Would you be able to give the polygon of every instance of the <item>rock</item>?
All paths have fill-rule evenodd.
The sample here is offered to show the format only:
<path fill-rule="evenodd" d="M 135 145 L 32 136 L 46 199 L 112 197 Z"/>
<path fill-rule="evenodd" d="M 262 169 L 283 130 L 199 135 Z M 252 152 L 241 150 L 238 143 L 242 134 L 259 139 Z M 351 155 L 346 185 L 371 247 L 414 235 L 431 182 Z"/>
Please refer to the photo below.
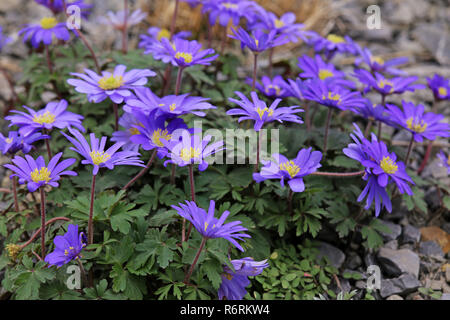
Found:
<path fill-rule="evenodd" d="M 441 247 L 444 253 L 446 253 L 450 252 L 450 234 L 449 234 L 443 230 L 438 227 L 434 226 L 430 226 L 432 227 L 426 227 L 420 228 L 421 236 L 422 237 L 422 241 L 428 241 L 432 240 L 437 242 Z"/>
<path fill-rule="evenodd" d="M 381 248 L 378 252 L 377 258 L 386 274 L 392 276 L 399 276 L 404 273 L 413 274 L 417 279 L 420 265 L 420 260 L 417 254 L 412 251 L 408 249 L 394 250 L 387 248 Z"/>
<path fill-rule="evenodd" d="M 435 58 L 440 64 L 450 64 L 450 37 L 449 32 L 446 31 L 446 26 L 438 24 L 432 24 L 422 23 L 417 26 L 413 32 L 414 37 L 428 49 L 428 50 Z"/>
<path fill-rule="evenodd" d="M 345 263 L 345 264 L 347 268 L 353 270 L 357 268 L 362 265 L 362 260 L 359 256 L 359 255 L 353 252 L 350 252 L 347 256 Z"/>
<path fill-rule="evenodd" d="M 392 240 L 390 241 L 386 243 L 385 243 L 384 247 L 387 248 L 394 250 L 398 249 L 398 241 L 396 240 Z"/>
<path fill-rule="evenodd" d="M 442 225 L 442 229 L 446 232 L 450 234 L 450 223 L 445 223 Z"/>
<path fill-rule="evenodd" d="M 388 233 L 381 232 L 382 238 L 383 236 L 384 241 L 388 241 L 395 240 L 399 237 L 402 231 L 402 227 L 399 225 L 389 221 L 380 220 L 381 223 L 388 227 L 391 231 L 392 232 Z"/>
<path fill-rule="evenodd" d="M 450 300 L 450 293 L 446 293 L 442 294 L 442 295 L 440 299 L 441 300 Z"/>
<path fill-rule="evenodd" d="M 323 257 L 327 257 L 329 260 L 331 265 L 337 268 L 340 268 L 345 260 L 345 254 L 339 249 L 327 243 L 323 242 L 318 242 L 319 244 L 318 248 L 319 252 L 317 255 L 317 259 L 319 260 L 323 258 Z"/>
<path fill-rule="evenodd" d="M 436 188 L 432 187 L 426 192 L 425 196 L 425 200 L 428 205 L 429 209 L 434 210 L 440 207 L 440 198 L 439 196 Z"/>
<path fill-rule="evenodd" d="M 419 229 L 412 226 L 408 224 L 409 225 L 404 226 L 401 238 L 401 242 L 404 243 L 412 243 L 414 244 L 420 241 L 420 235 L 421 237 L 420 231 Z"/>
<path fill-rule="evenodd" d="M 356 288 L 361 289 L 365 289 L 366 287 L 366 282 L 361 280 L 357 280 L 355 284 Z"/>
<path fill-rule="evenodd" d="M 447 282 L 450 283 L 450 267 L 447 267 L 445 270 L 445 277 Z"/>
<path fill-rule="evenodd" d="M 434 290 L 441 290 L 443 286 L 443 280 L 436 280 L 426 279 L 425 286 L 426 288 L 430 288 Z"/>
<path fill-rule="evenodd" d="M 420 253 L 427 256 L 435 256 L 441 257 L 445 256 L 440 246 L 434 241 L 424 241 L 419 244 L 419 253 Z"/>
<path fill-rule="evenodd" d="M 405 295 L 415 291 L 421 286 L 421 284 L 415 275 L 409 274 L 404 274 L 398 278 L 390 279 L 385 279 L 381 280 L 381 284 L 380 293 L 381 297 L 385 298 L 394 295 Z"/>
<path fill-rule="evenodd" d="M 401 296 L 394 294 L 396 295 L 392 295 L 390 296 L 385 300 L 404 300 Z"/>

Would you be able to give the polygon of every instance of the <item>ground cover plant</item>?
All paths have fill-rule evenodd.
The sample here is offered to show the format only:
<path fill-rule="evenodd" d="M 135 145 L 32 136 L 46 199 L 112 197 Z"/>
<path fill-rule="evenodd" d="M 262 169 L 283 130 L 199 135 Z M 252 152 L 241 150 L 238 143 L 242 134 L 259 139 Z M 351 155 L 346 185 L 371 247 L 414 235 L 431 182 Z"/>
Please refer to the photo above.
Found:
<path fill-rule="evenodd" d="M 385 235 L 394 232 L 380 219 L 402 209 L 412 212 L 430 213 L 424 190 L 433 187 L 440 200 L 436 211 L 444 220 L 449 218 L 450 201 L 448 181 L 420 175 L 434 158 L 448 176 L 450 164 L 449 148 L 435 142 L 448 141 L 450 127 L 442 109 L 450 99 L 450 80 L 433 73 L 424 81 L 401 70 L 409 57 L 382 59 L 344 33 L 321 35 L 302 24 L 291 11 L 279 16 L 255 1 L 221 0 L 175 0 L 169 28 L 153 24 L 140 36 L 129 31 L 145 21 L 148 13 L 139 9 L 132 11 L 129 1 L 125 0 L 121 12 L 104 12 L 101 18 L 92 16 L 95 1 L 35 0 L 48 11 L 37 23 L 26 24 L 16 36 L 30 49 L 27 58 L 21 62 L 23 91 L 17 93 L 12 85 L 12 99 L 7 103 L 0 142 L 0 150 L 7 160 L 3 165 L 9 179 L 1 191 L 0 239 L 3 244 L 0 259 L 2 299 L 217 299 L 221 300 L 300 299 L 353 299 L 356 292 L 345 289 L 341 282 L 366 279 L 364 273 L 348 273 L 334 263 L 317 239 L 332 232 L 334 245 L 345 248 L 356 242 L 364 252 L 373 252 L 383 246 Z M 103 51 L 96 49 L 96 41 L 82 25 L 92 19 L 115 31 L 119 44 Z M 190 5 L 187 10 L 200 10 L 205 27 L 198 32 L 182 29 L 178 19 L 180 6 Z M 285 61 L 274 63 L 273 55 L 294 43 L 306 50 Z M 433 93 L 433 106 L 408 100 L 406 92 L 427 91 Z M 0 51 L 16 44 L 0 27 Z M 375 299 L 381 296 L 369 288 L 361 288 L 358 299 Z M 393 132 L 407 135 L 406 145 L 393 144 Z M 434 292 L 421 287 L 424 297 L 437 298 Z M 422 154 L 419 166 L 411 164 L 414 154 Z M 47 102 L 41 96 L 50 90 L 54 96 Z"/>

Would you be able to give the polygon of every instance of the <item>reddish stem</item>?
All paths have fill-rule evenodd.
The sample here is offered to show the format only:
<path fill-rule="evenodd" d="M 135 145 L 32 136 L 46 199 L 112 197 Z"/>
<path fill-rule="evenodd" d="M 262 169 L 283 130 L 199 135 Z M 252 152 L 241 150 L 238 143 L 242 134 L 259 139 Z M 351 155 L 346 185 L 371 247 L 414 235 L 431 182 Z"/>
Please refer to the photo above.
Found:
<path fill-rule="evenodd" d="M 14 204 L 15 212 L 19 212 L 19 205 L 17 193 L 17 178 L 18 177 L 14 176 L 12 182 L 13 195 L 14 199 Z"/>
<path fill-rule="evenodd" d="M 362 175 L 366 172 L 364 170 L 363 171 L 344 173 L 323 172 L 314 172 L 310 174 L 312 175 L 324 176 L 337 177 L 352 177 Z"/>
<path fill-rule="evenodd" d="M 115 118 L 115 131 L 118 131 L 119 127 L 119 120 L 118 109 L 118 105 L 115 103 L 113 103 L 113 110 Z"/>
<path fill-rule="evenodd" d="M 176 0 L 175 7 L 172 18 L 170 29 L 171 39 L 175 31 L 176 20 L 179 4 L 179 0 Z"/>
<path fill-rule="evenodd" d="M 257 61 L 258 55 L 256 52 L 254 55 L 254 64 L 253 69 L 252 86 L 252 90 L 250 91 L 254 91 L 255 89 L 256 82 L 257 70 Z"/>
<path fill-rule="evenodd" d="M 329 128 L 332 114 L 333 109 L 331 108 L 329 108 L 326 123 L 325 130 L 324 141 L 323 154 L 325 155 L 327 151 L 327 144 Z"/>
<path fill-rule="evenodd" d="M 91 188 L 90 207 L 89 213 L 88 228 L 88 244 L 92 244 L 93 242 L 94 231 L 93 222 L 93 212 L 95 191 L 96 179 L 96 175 L 93 175 Z"/>
<path fill-rule="evenodd" d="M 148 171 L 152 164 L 157 153 L 157 150 L 155 149 L 152 154 L 150 159 L 147 164 L 145 168 L 144 168 L 131 180 L 122 188 L 122 190 L 126 190 L 132 185 L 141 177 Z"/>
<path fill-rule="evenodd" d="M 128 16 L 128 0 L 124 0 L 124 23 L 122 33 L 122 51 L 125 55 L 127 53 L 128 49 L 128 25 L 128 20 L 127 22 Z"/>
<path fill-rule="evenodd" d="M 186 283 L 187 285 L 190 278 L 197 263 L 201 253 L 206 243 L 207 239 L 208 238 L 204 237 L 203 236 L 202 241 L 196 255 L 188 271 L 185 276 L 184 281 L 185 285 Z"/>
<path fill-rule="evenodd" d="M 40 227 L 32 236 L 28 241 L 21 245 L 20 244 L 21 249 L 22 249 L 26 247 L 33 242 L 36 237 L 41 233 L 42 227 Z M 70 221 L 70 219 L 65 217 L 56 217 L 47 221 L 45 224 L 46 227 L 54 222 L 59 221 L 57 220 Z"/>
<path fill-rule="evenodd" d="M 194 179 L 193 164 L 190 164 L 189 167 L 189 179 L 191 194 L 191 200 L 195 202 L 195 184 Z M 182 235 L 182 242 L 183 242 L 190 238 L 189 237 L 191 233 L 192 229 L 192 223 L 190 223 L 188 231 L 186 237 L 184 237 L 185 229 L 185 225 L 186 219 L 183 218 Z"/>
<path fill-rule="evenodd" d="M 45 235 L 46 217 L 46 210 L 45 201 L 46 203 L 45 193 L 43 187 L 40 188 L 41 206 L 41 254 L 45 259 Z"/>

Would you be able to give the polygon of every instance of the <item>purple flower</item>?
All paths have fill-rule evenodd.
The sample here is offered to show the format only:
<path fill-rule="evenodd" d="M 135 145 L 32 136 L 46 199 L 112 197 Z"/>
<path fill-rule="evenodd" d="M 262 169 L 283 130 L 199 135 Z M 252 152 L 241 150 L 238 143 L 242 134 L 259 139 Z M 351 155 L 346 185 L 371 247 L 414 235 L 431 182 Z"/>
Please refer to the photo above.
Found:
<path fill-rule="evenodd" d="M 61 176 L 64 175 L 76 176 L 77 173 L 70 171 L 63 171 L 68 167 L 74 164 L 76 160 L 72 158 L 64 160 L 58 164 L 58 162 L 62 156 L 62 152 L 57 154 L 49 161 L 47 166 L 44 159 L 41 155 L 35 161 L 30 155 L 25 155 L 25 159 L 19 156 L 15 156 L 12 160 L 13 165 L 9 164 L 3 166 L 15 172 L 10 176 L 11 180 L 15 176 L 19 178 L 19 183 L 23 184 L 27 183 L 28 188 L 30 192 L 34 192 L 42 186 L 47 185 L 54 187 L 58 187 L 59 185 L 57 181 L 59 181 Z"/>
<path fill-rule="evenodd" d="M 20 128 L 18 132 L 22 135 L 27 136 L 36 131 L 41 130 L 46 130 L 50 131 L 54 128 L 64 129 L 65 128 L 75 127 L 83 132 L 85 131 L 81 123 L 83 116 L 67 111 L 68 101 L 64 100 L 49 102 L 46 107 L 36 112 L 27 106 L 23 106 L 29 113 L 14 110 L 10 112 L 15 114 L 4 118 L 12 122 L 10 126 L 16 125 Z"/>
<path fill-rule="evenodd" d="M 412 84 L 419 79 L 417 76 L 403 77 L 397 77 L 389 79 L 377 72 L 374 72 L 375 76 L 372 75 L 369 71 L 361 69 L 356 69 L 354 76 L 360 80 L 360 82 L 366 85 L 364 93 L 370 92 L 371 87 L 382 95 L 399 94 L 403 93 L 407 91 L 414 91 L 419 89 L 423 89 L 426 87 L 421 84 Z"/>
<path fill-rule="evenodd" d="M 357 46 L 349 36 L 342 37 L 335 34 L 330 34 L 325 38 L 321 37 L 321 36 L 317 34 L 310 38 L 306 43 L 314 48 L 315 51 L 318 52 L 324 51 L 327 57 L 327 60 L 331 60 L 331 59 L 337 52 L 342 53 L 349 53 L 355 55 L 357 52 Z"/>
<path fill-rule="evenodd" d="M 122 150 L 129 151 L 138 152 L 140 145 L 133 142 L 130 138 L 140 133 L 136 126 L 142 125 L 135 117 L 132 113 L 125 112 L 119 120 L 119 125 L 125 129 L 120 131 L 113 132 L 112 136 L 111 141 L 116 142 L 125 142 L 122 146 Z"/>
<path fill-rule="evenodd" d="M 64 1 L 66 0 L 35 0 L 37 3 L 42 5 L 46 7 L 52 11 L 54 15 L 64 12 Z M 81 13 L 82 17 L 87 18 L 87 16 L 91 13 L 90 10 L 93 6 L 94 5 L 84 3 L 84 1 L 82 0 L 76 0 L 78 1 L 68 2 L 66 3 L 66 7 L 68 8 L 73 5 L 78 7 L 81 11 Z"/>
<path fill-rule="evenodd" d="M 154 110 L 158 110 L 158 115 L 163 114 L 171 118 L 190 113 L 204 118 L 205 113 L 199 110 L 215 109 L 216 107 L 207 102 L 210 98 L 194 97 L 190 97 L 189 94 L 177 95 L 171 95 L 160 98 L 153 93 L 149 88 L 141 88 L 136 90 L 135 89 L 136 98 L 131 98 L 127 100 L 124 110 L 128 112 L 139 111 L 147 114 Z"/>
<path fill-rule="evenodd" d="M 14 154 L 21 151 L 25 154 L 30 152 L 33 147 L 32 144 L 39 140 L 45 139 L 49 139 L 50 136 L 42 134 L 38 132 L 25 136 L 21 135 L 18 131 L 10 131 L 7 138 L 0 133 L 0 151 L 4 154 Z"/>
<path fill-rule="evenodd" d="M 355 59 L 355 65 L 359 66 L 360 64 L 365 63 L 370 68 L 371 72 L 378 72 L 382 73 L 383 72 L 396 76 L 404 75 L 407 73 L 400 70 L 392 67 L 398 65 L 408 63 L 408 57 L 400 57 L 391 59 L 387 61 L 383 60 L 381 57 L 372 55 L 371 51 L 367 48 L 358 48 L 359 50 L 360 57 Z"/>
<path fill-rule="evenodd" d="M 244 251 L 241 245 L 235 240 L 239 240 L 243 241 L 243 238 L 251 238 L 251 236 L 240 232 L 249 230 L 241 226 L 241 221 L 236 221 L 225 223 L 226 219 L 230 213 L 229 211 L 224 211 L 218 220 L 214 217 L 215 203 L 212 199 L 207 213 L 203 208 L 198 207 L 194 201 L 186 201 L 186 204 L 178 203 L 179 207 L 172 205 L 171 207 L 176 210 L 179 215 L 192 223 L 193 225 L 202 236 L 208 239 L 215 238 L 224 238 L 234 245 L 239 251 Z"/>
<path fill-rule="evenodd" d="M 257 54 L 270 48 L 282 45 L 290 41 L 286 37 L 277 35 L 277 30 L 271 30 L 270 32 L 266 33 L 260 29 L 253 30 L 250 34 L 246 32 L 243 28 L 239 27 L 237 31 L 232 27 L 233 35 L 227 35 L 231 38 L 241 41 L 241 49 L 248 47 L 253 53 Z"/>
<path fill-rule="evenodd" d="M 277 98 L 283 98 L 289 96 L 290 92 L 288 83 L 280 75 L 276 75 L 273 79 L 267 76 L 263 76 L 261 79 L 261 84 L 258 80 L 256 83 L 256 88 L 262 93 L 268 97 Z M 250 86 L 252 83 L 252 79 L 247 77 L 246 81 Z"/>
<path fill-rule="evenodd" d="M 310 100 L 315 101 L 322 105 L 332 108 L 336 108 L 342 110 L 352 110 L 358 107 L 363 107 L 366 101 L 365 100 L 358 91 L 351 91 L 340 86 L 331 84 L 319 79 L 315 79 L 305 84 L 304 89 L 302 93 L 304 98 Z"/>
<path fill-rule="evenodd" d="M 303 93 L 302 93 L 306 88 L 308 84 L 311 80 L 301 80 L 300 78 L 296 78 L 295 81 L 291 79 L 288 79 L 289 85 L 290 86 L 286 89 L 289 90 L 289 96 L 295 97 L 301 101 L 303 101 L 304 100 Z"/>
<path fill-rule="evenodd" d="M 13 39 L 7 36 L 3 35 L 3 29 L 1 25 L 0 28 L 0 51 L 8 44 L 13 40 Z"/>
<path fill-rule="evenodd" d="M 180 67 L 183 68 L 195 65 L 210 65 L 211 61 L 215 60 L 219 55 L 217 54 L 212 56 L 208 56 L 214 54 L 214 50 L 212 49 L 201 50 L 202 46 L 200 43 L 195 40 L 186 40 L 179 38 L 175 38 L 171 43 L 167 38 L 162 38 L 161 42 L 165 49 L 167 53 L 171 56 L 173 61 Z"/>
<path fill-rule="evenodd" d="M 441 165 L 447 168 L 447 174 L 450 174 L 450 155 L 448 156 L 445 155 L 443 151 L 444 150 L 440 150 L 440 151 L 437 155 L 437 156 L 440 160 Z"/>
<path fill-rule="evenodd" d="M 374 121 L 381 121 L 388 124 L 392 126 L 394 124 L 386 114 L 386 108 L 382 105 L 381 104 L 377 105 L 372 103 L 369 99 L 365 99 L 365 103 L 361 106 L 359 106 L 351 110 L 355 113 L 366 119 Z"/>
<path fill-rule="evenodd" d="M 204 1 L 202 11 L 203 14 L 207 12 L 209 13 L 209 23 L 211 26 L 215 25 L 216 21 L 219 20 L 219 24 L 224 27 L 227 27 L 229 20 L 231 19 L 234 26 L 238 25 L 242 16 L 244 18 L 252 22 L 259 6 L 252 1 L 240 0 L 217 0 L 209 1 Z"/>
<path fill-rule="evenodd" d="M 224 271 L 222 275 L 221 274 L 222 282 L 218 292 L 219 300 L 238 300 L 242 300 L 247 293 L 245 289 L 250 283 L 248 279 L 249 276 L 256 276 L 262 273 L 263 269 L 269 267 L 267 260 L 259 261 L 259 262 L 250 257 L 236 260 L 231 260 L 231 264 L 233 265 L 234 271 L 227 266 L 224 266 Z"/>
<path fill-rule="evenodd" d="M 256 92 L 251 92 L 252 102 L 240 92 L 236 91 L 235 94 L 239 96 L 240 100 L 229 98 L 229 101 L 237 104 L 242 108 L 231 109 L 227 111 L 227 115 L 241 115 L 237 122 L 245 120 L 255 120 L 254 130 L 259 131 L 264 124 L 274 121 L 283 122 L 283 121 L 299 123 L 299 124 L 303 123 L 300 117 L 294 114 L 300 112 L 304 111 L 297 106 L 276 108 L 281 101 L 281 99 L 276 99 L 268 108 L 265 102 L 259 99 Z"/>
<path fill-rule="evenodd" d="M 314 59 L 304 55 L 297 60 L 299 60 L 298 67 L 304 71 L 298 75 L 301 78 L 318 78 L 331 85 L 336 85 L 345 86 L 354 89 L 356 88 L 355 84 L 349 80 L 345 80 L 345 73 L 337 70 L 332 63 L 327 63 L 323 61 L 320 55 L 316 55 Z"/>
<path fill-rule="evenodd" d="M 103 24 L 112 25 L 115 29 L 119 30 L 123 30 L 125 27 L 125 12 L 126 11 L 122 10 L 115 13 L 109 10 L 106 17 L 100 17 L 99 22 Z M 132 13 L 128 12 L 126 22 L 127 28 L 138 24 L 147 17 L 147 12 L 142 12 L 139 8 L 138 10 L 132 12 Z"/>
<path fill-rule="evenodd" d="M 389 113 L 390 120 L 411 132 L 414 136 L 414 140 L 417 142 L 422 142 L 424 138 L 430 140 L 435 140 L 437 136 L 446 138 L 450 136 L 450 127 L 448 123 L 442 122 L 440 121 L 444 119 L 444 116 L 430 112 L 426 113 L 424 112 L 425 108 L 422 104 L 415 105 L 411 102 L 402 101 L 403 110 L 400 110 L 396 105 L 386 105 Z"/>
<path fill-rule="evenodd" d="M 40 24 L 30 24 L 20 31 L 19 32 L 19 36 L 24 35 L 23 42 L 30 40 L 33 47 L 38 48 L 41 43 L 45 45 L 49 45 L 52 43 L 53 37 L 60 40 L 67 41 L 70 39 L 70 34 L 66 26 L 66 23 L 60 23 L 53 17 L 48 17 L 41 19 Z"/>
<path fill-rule="evenodd" d="M 163 142 L 171 141 L 173 132 L 178 129 L 187 129 L 186 125 L 182 119 L 178 118 L 171 121 L 166 125 L 167 115 L 161 115 L 157 116 L 157 110 L 153 110 L 149 115 L 139 112 L 134 113 L 136 120 L 139 124 L 137 125 L 133 125 L 132 129 L 136 130 L 135 134 L 131 136 L 131 140 L 134 144 L 141 145 L 144 150 L 151 150 L 156 148 L 158 151 L 157 155 L 161 159 L 167 155 L 168 151 Z"/>
<path fill-rule="evenodd" d="M 104 70 L 100 76 L 91 70 L 87 69 L 84 70 L 86 74 L 75 73 L 71 73 L 71 75 L 77 76 L 84 80 L 74 79 L 68 79 L 67 82 L 71 85 L 75 86 L 76 91 L 87 94 L 90 102 L 98 103 L 109 97 L 114 103 L 121 103 L 132 95 L 131 90 L 141 87 L 147 83 L 147 77 L 152 77 L 156 75 L 156 73 L 148 69 L 133 69 L 125 73 L 127 67 L 124 65 L 117 65 L 112 73 Z"/>
<path fill-rule="evenodd" d="M 144 167 L 143 161 L 139 159 L 140 154 L 136 152 L 126 151 L 116 152 L 123 146 L 124 142 L 118 142 L 105 151 L 104 151 L 106 144 L 107 138 L 102 136 L 100 140 L 96 138 L 94 133 L 90 133 L 90 146 L 89 144 L 81 133 L 77 130 L 68 129 L 69 131 L 75 138 L 69 136 L 62 132 L 61 133 L 75 146 L 69 148 L 78 153 L 85 158 L 81 163 L 84 164 L 90 164 L 94 166 L 93 171 L 93 175 L 97 175 L 100 168 L 107 167 L 110 171 L 117 165 L 127 165 Z"/>
<path fill-rule="evenodd" d="M 436 74 L 431 78 L 427 78 L 428 87 L 433 91 L 434 96 L 436 101 L 445 100 L 450 100 L 450 80 L 443 77 L 437 74 Z"/>
<path fill-rule="evenodd" d="M 45 262 L 49 263 L 49 267 L 53 265 L 60 267 L 64 265 L 73 260 L 80 258 L 80 254 L 82 250 L 86 245 L 85 237 L 83 232 L 78 233 L 78 225 L 69 224 L 67 231 L 63 236 L 57 235 L 54 239 L 55 248 L 53 252 L 49 254 L 45 258 Z"/>
<path fill-rule="evenodd" d="M 322 158 L 322 153 L 318 151 L 311 152 L 312 148 L 307 149 L 301 149 L 298 153 L 296 158 L 292 160 L 287 159 L 286 157 L 280 154 L 273 154 L 272 157 L 275 161 L 267 161 L 261 160 L 265 167 L 262 167 L 261 172 L 253 174 L 253 179 L 259 183 L 265 180 L 272 179 L 280 179 L 281 186 L 284 187 L 284 180 L 287 180 L 292 191 L 297 192 L 302 192 L 306 189 L 303 181 L 303 177 L 314 172 L 321 167 L 320 162 Z"/>
<path fill-rule="evenodd" d="M 199 164 L 199 170 L 203 171 L 207 169 L 208 163 L 205 159 L 211 155 L 223 150 L 222 146 L 224 145 L 224 141 L 217 141 L 211 144 L 209 144 L 213 136 L 208 135 L 202 138 L 197 134 L 190 134 L 188 130 L 183 130 L 179 135 L 172 135 L 172 139 L 168 142 L 161 140 L 164 145 L 170 152 L 169 154 L 170 160 L 165 161 L 164 166 L 167 166 L 168 163 L 173 163 L 181 167 L 193 164 Z"/>

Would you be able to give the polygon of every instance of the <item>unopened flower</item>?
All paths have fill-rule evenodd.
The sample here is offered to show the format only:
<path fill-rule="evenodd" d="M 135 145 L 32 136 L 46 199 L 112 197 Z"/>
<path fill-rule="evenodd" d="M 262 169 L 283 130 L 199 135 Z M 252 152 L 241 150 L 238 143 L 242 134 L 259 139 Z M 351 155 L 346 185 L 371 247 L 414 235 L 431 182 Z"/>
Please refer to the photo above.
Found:
<path fill-rule="evenodd" d="M 226 219 L 230 213 L 229 211 L 224 211 L 219 219 L 214 217 L 215 207 L 215 203 L 212 199 L 207 213 L 203 208 L 198 207 L 196 203 L 192 201 L 186 201 L 187 204 L 179 203 L 178 206 L 172 205 L 171 207 L 176 210 L 179 215 L 192 223 L 192 224 L 201 235 L 207 239 L 216 238 L 223 238 L 227 240 L 241 251 L 244 251 L 241 245 L 236 240 L 243 240 L 243 238 L 251 238 L 251 236 L 241 232 L 249 230 L 241 225 L 241 221 L 236 221 L 225 223 Z"/>
<path fill-rule="evenodd" d="M 79 259 L 81 251 L 86 245 L 86 240 L 85 236 L 83 232 L 78 233 L 78 225 L 69 224 L 66 232 L 63 236 L 57 235 L 54 239 L 55 248 L 53 252 L 49 254 L 45 257 L 45 262 L 49 263 L 49 267 L 54 265 L 58 267 L 62 266 L 73 260 Z"/>
<path fill-rule="evenodd" d="M 124 65 L 117 65 L 112 73 L 104 70 L 101 75 L 99 75 L 91 70 L 87 69 L 84 70 L 86 74 L 74 73 L 70 74 L 81 78 L 83 80 L 77 79 L 68 79 L 67 82 L 71 85 L 75 86 L 76 91 L 87 94 L 88 99 L 90 102 L 99 103 L 109 97 L 114 103 L 121 103 L 132 95 L 131 90 L 144 86 L 147 82 L 147 77 L 154 77 L 156 73 L 148 69 L 133 69 L 127 72 L 125 71 L 127 67 Z"/>
<path fill-rule="evenodd" d="M 62 152 L 52 157 L 47 166 L 44 159 L 41 155 L 35 161 L 31 156 L 27 155 L 23 158 L 19 156 L 15 156 L 12 160 L 13 165 L 11 164 L 6 164 L 3 166 L 15 172 L 9 178 L 18 177 L 20 185 L 27 183 L 27 186 L 30 192 L 33 192 L 45 185 L 49 185 L 53 187 L 58 187 L 59 185 L 57 181 L 59 181 L 61 176 L 64 175 L 76 176 L 78 173 L 71 171 L 65 171 L 67 168 L 75 163 L 76 159 L 66 159 L 59 163 L 58 162 L 62 156 Z"/>

